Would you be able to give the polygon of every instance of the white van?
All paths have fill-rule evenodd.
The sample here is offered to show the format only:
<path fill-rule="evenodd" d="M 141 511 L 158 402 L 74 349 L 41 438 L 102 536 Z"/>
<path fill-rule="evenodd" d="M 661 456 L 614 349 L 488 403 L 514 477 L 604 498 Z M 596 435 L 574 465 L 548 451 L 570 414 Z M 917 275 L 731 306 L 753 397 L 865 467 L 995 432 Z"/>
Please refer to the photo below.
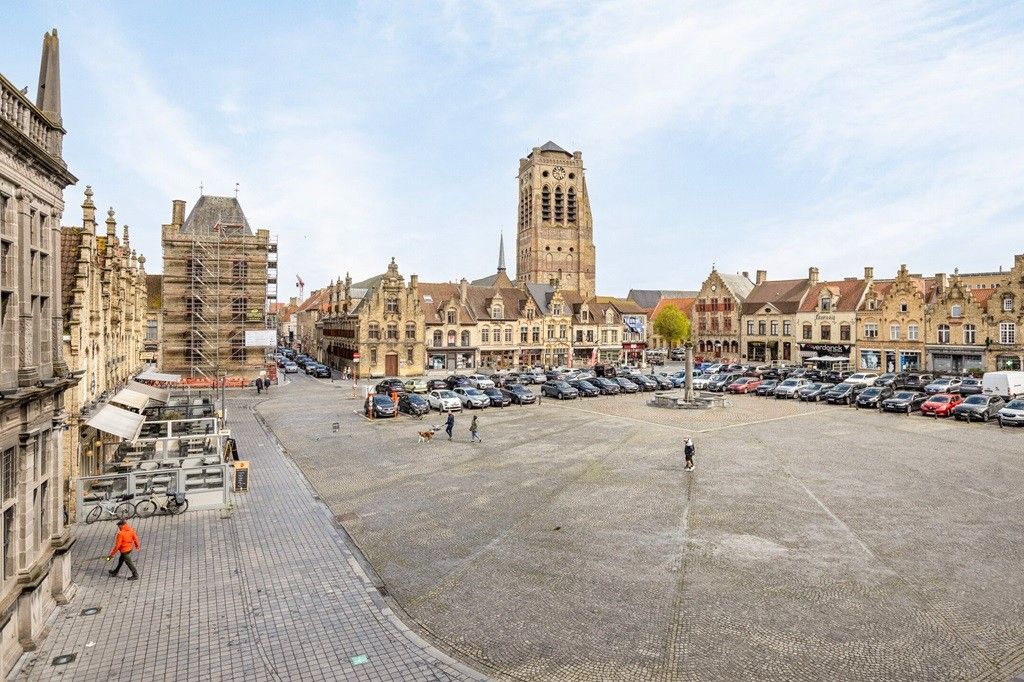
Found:
<path fill-rule="evenodd" d="M 1010 400 L 1019 397 L 1024 397 L 1024 371 L 1001 371 L 997 372 L 988 372 L 983 375 L 982 394 L 1000 396 L 1006 400 Z"/>

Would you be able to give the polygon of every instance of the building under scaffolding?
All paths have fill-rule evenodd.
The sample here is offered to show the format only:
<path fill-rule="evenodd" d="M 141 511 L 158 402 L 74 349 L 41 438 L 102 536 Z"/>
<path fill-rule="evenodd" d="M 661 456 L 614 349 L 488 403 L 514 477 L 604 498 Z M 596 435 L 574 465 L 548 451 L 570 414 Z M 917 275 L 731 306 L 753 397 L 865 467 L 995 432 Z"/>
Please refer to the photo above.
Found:
<path fill-rule="evenodd" d="M 277 245 L 267 229 L 252 230 L 237 198 L 202 195 L 186 218 L 184 200 L 174 200 L 171 223 L 162 227 L 163 253 L 161 367 L 164 371 L 178 372 L 190 378 L 255 377 L 265 369 L 265 347 L 246 347 L 246 332 L 266 330 L 269 304 L 276 299 L 277 263 Z"/>

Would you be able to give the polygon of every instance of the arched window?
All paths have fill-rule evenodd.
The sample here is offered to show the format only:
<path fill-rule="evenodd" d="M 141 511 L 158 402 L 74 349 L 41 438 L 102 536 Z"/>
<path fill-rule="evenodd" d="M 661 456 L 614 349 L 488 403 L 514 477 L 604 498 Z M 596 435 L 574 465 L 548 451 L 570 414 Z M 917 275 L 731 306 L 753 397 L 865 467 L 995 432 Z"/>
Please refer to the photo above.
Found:
<path fill-rule="evenodd" d="M 945 324 L 940 324 L 937 329 L 938 333 L 938 342 L 943 344 L 950 343 L 950 329 L 949 325 Z"/>
<path fill-rule="evenodd" d="M 368 336 L 370 340 L 380 340 L 380 331 L 378 323 L 374 322 L 370 322 L 368 326 Z"/>
<path fill-rule="evenodd" d="M 398 328 L 396 323 L 388 323 L 387 328 L 387 340 L 392 341 L 398 341 Z"/>
<path fill-rule="evenodd" d="M 545 185 L 542 189 L 542 221 L 551 221 L 551 197 L 549 188 Z"/>
<path fill-rule="evenodd" d="M 564 222 L 564 201 L 562 187 L 556 187 L 555 194 L 555 207 L 554 216 L 555 222 Z"/>
<path fill-rule="evenodd" d="M 435 330 L 433 333 L 433 347 L 441 347 L 443 344 L 443 335 L 441 330 Z"/>
<path fill-rule="evenodd" d="M 738 352 L 738 342 L 734 340 L 734 341 L 731 342 L 731 350 L 734 354 Z"/>
<path fill-rule="evenodd" d="M 447 335 L 447 344 L 450 348 L 456 346 L 456 333 L 454 330 L 450 330 Z"/>
<path fill-rule="evenodd" d="M 567 192 L 567 222 L 573 223 L 577 221 L 576 213 L 577 209 L 576 202 L 576 197 L 574 188 L 570 187 Z"/>
<path fill-rule="evenodd" d="M 481 343 L 486 344 L 490 342 L 490 333 L 488 328 L 484 327 L 481 330 Z"/>
<path fill-rule="evenodd" d="M 461 335 L 461 342 L 462 347 L 467 347 L 471 345 L 471 339 L 469 330 L 464 330 Z"/>

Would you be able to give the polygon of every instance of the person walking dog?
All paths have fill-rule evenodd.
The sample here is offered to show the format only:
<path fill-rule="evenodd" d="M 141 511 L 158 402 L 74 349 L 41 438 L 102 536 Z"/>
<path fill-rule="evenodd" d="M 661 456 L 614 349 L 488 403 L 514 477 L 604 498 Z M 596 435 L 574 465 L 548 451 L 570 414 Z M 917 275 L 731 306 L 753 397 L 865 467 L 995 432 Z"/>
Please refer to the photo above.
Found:
<path fill-rule="evenodd" d="M 471 434 L 471 442 L 482 442 L 482 439 L 478 436 L 479 429 L 478 422 L 478 418 L 475 414 L 471 421 L 469 429 Z"/>
<path fill-rule="evenodd" d="M 118 521 L 118 530 L 113 547 L 106 561 L 111 561 L 115 554 L 120 553 L 118 562 L 113 570 L 107 571 L 111 577 L 117 577 L 122 565 L 126 565 L 131 573 L 129 580 L 138 580 L 138 572 L 130 555 L 133 549 L 142 549 L 136 532 L 124 519 Z"/>
<path fill-rule="evenodd" d="M 685 463 L 684 471 L 692 471 L 694 468 L 694 463 L 693 459 L 695 452 L 695 447 L 692 438 L 687 437 L 684 447 Z"/>
<path fill-rule="evenodd" d="M 454 415 L 450 410 L 447 415 L 445 430 L 448 436 L 448 440 L 452 442 L 453 436 L 453 432 L 455 420 Z"/>

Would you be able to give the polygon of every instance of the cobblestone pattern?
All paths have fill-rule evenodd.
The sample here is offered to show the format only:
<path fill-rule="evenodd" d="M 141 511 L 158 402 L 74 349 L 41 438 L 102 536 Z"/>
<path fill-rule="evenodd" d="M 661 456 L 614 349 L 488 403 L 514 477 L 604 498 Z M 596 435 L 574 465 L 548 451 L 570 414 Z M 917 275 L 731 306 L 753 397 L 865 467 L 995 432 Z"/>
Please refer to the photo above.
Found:
<path fill-rule="evenodd" d="M 741 396 L 730 409 L 697 412 L 648 408 L 637 395 L 482 411 L 482 446 L 468 443 L 468 415 L 457 416 L 456 442 L 416 443 L 416 433 L 440 417 L 369 422 L 356 413 L 361 403 L 321 383 L 298 380 L 260 407 L 284 444 L 346 527 L 404 609 L 442 643 L 517 680 L 634 680 L 1007 679 L 1024 667 L 1024 549 L 1018 539 L 1023 516 L 1024 431 Z M 696 433 L 697 470 L 682 472 L 681 437 Z"/>
<path fill-rule="evenodd" d="M 256 401 L 246 395 L 229 400 L 229 423 L 244 458 L 252 461 L 251 491 L 234 495 L 234 512 L 204 511 L 134 521 L 143 546 L 136 559 L 142 578 L 136 582 L 107 577 L 108 564 L 102 560 L 111 547 L 116 527 L 110 523 L 77 526 L 73 565 L 79 594 L 60 612 L 40 650 L 19 670 L 18 679 L 129 680 L 460 680 L 484 678 L 437 651 L 399 621 L 360 568 L 325 506 L 316 502 L 300 472 L 282 454 L 248 408 Z M 76 661 L 64 666 L 51 666 L 54 656 L 76 653 Z M 98 615 L 82 616 L 80 610 L 94 605 L 103 608 Z"/>

